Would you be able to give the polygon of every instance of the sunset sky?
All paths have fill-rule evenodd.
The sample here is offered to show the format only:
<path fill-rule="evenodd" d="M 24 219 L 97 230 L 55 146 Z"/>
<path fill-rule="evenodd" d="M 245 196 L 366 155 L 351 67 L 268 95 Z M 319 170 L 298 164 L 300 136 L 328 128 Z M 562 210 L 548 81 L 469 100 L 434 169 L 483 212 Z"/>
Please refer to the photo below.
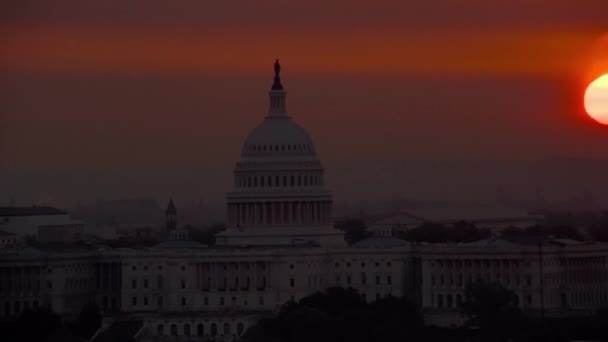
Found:
<path fill-rule="evenodd" d="M 178 194 L 185 198 L 207 197 L 221 202 L 244 137 L 267 113 L 267 90 L 271 83 L 274 58 L 281 58 L 290 114 L 311 133 L 329 174 L 347 163 L 359 163 L 363 175 L 372 161 L 429 160 L 515 160 L 559 157 L 608 158 L 608 127 L 593 123 L 584 113 L 582 103 L 585 85 L 608 70 L 608 2 L 604 0 L 523 0 L 501 1 L 473 0 L 280 1 L 132 0 L 21 0 L 0 3 L 0 187 L 21 200 L 72 203 L 78 199 L 147 195 L 160 197 Z"/>

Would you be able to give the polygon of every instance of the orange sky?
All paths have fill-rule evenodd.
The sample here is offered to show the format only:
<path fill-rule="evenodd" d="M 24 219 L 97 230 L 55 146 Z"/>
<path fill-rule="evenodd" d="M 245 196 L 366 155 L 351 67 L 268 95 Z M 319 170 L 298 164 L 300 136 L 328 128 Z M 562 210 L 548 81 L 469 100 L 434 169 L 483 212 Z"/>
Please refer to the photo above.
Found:
<path fill-rule="evenodd" d="M 26 198 L 53 197 L 64 190 L 66 180 L 82 177 L 81 185 L 64 191 L 67 198 L 138 194 L 158 187 L 162 196 L 170 195 L 175 187 L 188 196 L 199 197 L 201 187 L 221 199 L 243 139 L 265 114 L 274 58 L 281 58 L 290 112 L 313 136 L 322 159 L 337 168 L 342 160 L 359 161 L 361 177 L 371 173 L 369 160 L 440 159 L 535 159 L 558 155 L 608 158 L 606 128 L 595 124 L 582 113 L 582 100 L 585 84 L 608 70 L 608 0 L 373 0 L 311 0 L 305 1 L 263 0 L 235 2 L 199 0 L 23 0 L 0 3 L 0 188 Z M 416 180 L 423 194 L 426 180 Z M 361 188 L 375 189 L 375 184 L 360 184 Z"/>
<path fill-rule="evenodd" d="M 183 75 L 229 73 L 233 74 L 257 72 L 276 55 L 287 62 L 292 73 L 363 75 L 384 77 L 418 74 L 441 75 L 534 75 L 541 76 L 579 73 L 589 58 L 591 47 L 598 38 L 597 32 L 588 30 L 520 32 L 516 31 L 478 31 L 470 30 L 452 31 L 441 29 L 420 32 L 412 29 L 373 29 L 362 31 L 331 30 L 320 32 L 312 30 L 286 30 L 279 32 L 260 29 L 243 32 L 228 30 L 210 33 L 175 29 L 129 29 L 84 27 L 74 30 L 64 28 L 44 27 L 0 26 L 0 39 L 3 43 L 0 65 L 1 70 L 37 73 L 130 74 L 179 74 Z"/>

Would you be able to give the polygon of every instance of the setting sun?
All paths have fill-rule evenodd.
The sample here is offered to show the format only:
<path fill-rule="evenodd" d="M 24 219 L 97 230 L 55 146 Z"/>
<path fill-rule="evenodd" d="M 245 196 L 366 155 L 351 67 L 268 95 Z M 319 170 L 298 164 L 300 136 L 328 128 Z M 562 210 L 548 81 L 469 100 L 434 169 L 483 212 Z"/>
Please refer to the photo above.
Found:
<path fill-rule="evenodd" d="M 585 93 L 584 102 L 585 108 L 587 112 L 593 119 L 602 124 L 608 125 L 608 73 L 598 78 L 589 85 Z"/>

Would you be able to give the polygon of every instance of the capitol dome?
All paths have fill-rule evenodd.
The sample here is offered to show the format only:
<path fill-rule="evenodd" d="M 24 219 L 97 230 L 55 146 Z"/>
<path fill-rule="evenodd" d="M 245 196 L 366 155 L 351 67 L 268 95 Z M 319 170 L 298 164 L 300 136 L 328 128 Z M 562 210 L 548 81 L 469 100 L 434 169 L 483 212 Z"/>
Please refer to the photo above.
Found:
<path fill-rule="evenodd" d="M 313 142 L 308 133 L 288 116 L 278 117 L 269 116 L 252 131 L 246 139 L 243 145 L 242 152 L 242 156 L 269 155 L 302 155 L 315 156 L 315 150 Z"/>
<path fill-rule="evenodd" d="M 228 228 L 216 236 L 218 245 L 300 245 L 304 244 L 323 245 L 345 245 L 343 232 L 334 229 L 332 225 L 332 192 L 325 188 L 323 167 L 317 158 L 314 144 L 309 134 L 288 115 L 286 107 L 286 94 L 281 83 L 280 74 L 280 66 L 277 59 L 275 63 L 275 75 L 273 84 L 269 92 L 269 111 L 260 124 L 247 136 L 242 147 L 241 157 L 234 169 L 234 189 L 226 194 L 227 205 Z"/>

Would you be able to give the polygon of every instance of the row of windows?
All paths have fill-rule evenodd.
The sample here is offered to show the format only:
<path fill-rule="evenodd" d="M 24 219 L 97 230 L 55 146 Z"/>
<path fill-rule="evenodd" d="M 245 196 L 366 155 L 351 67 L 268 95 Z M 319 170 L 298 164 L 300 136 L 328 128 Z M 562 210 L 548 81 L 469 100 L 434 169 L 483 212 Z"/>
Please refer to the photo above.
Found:
<path fill-rule="evenodd" d="M 368 283 L 367 278 L 367 274 L 363 272 L 362 271 L 360 279 L 360 283 L 363 285 L 367 285 Z M 375 279 L 375 284 L 378 285 L 382 285 L 382 276 L 380 275 L 376 275 L 374 279 Z M 391 275 L 386 275 L 386 285 L 391 285 L 393 284 Z M 346 281 L 346 285 L 352 285 L 352 278 L 350 274 L 345 277 Z M 341 282 L 341 277 L 340 275 L 336 275 L 336 283 L 338 286 Z"/>
<path fill-rule="evenodd" d="M 251 152 L 290 152 L 294 151 L 297 152 L 308 151 L 312 151 L 315 149 L 311 145 L 305 144 L 283 144 L 279 145 L 263 144 L 251 144 L 247 146 L 247 150 Z"/>
<path fill-rule="evenodd" d="M 385 263 L 387 267 L 391 267 L 392 265 L 393 264 L 389 261 Z M 341 265 L 340 262 L 336 262 L 335 265 L 336 268 L 340 268 Z M 346 262 L 345 265 L 347 268 L 351 267 L 351 262 Z M 375 264 L 376 268 L 380 266 L 380 262 L 376 261 Z M 365 262 L 361 262 L 361 267 L 366 267 L 366 263 Z"/>
<path fill-rule="evenodd" d="M 211 323 L 209 326 L 209 333 L 206 332 L 205 326 L 202 322 L 196 325 L 196 336 L 201 337 L 209 335 L 213 337 L 218 336 L 218 323 Z M 192 336 L 193 332 L 192 333 L 190 324 L 186 323 L 183 324 L 181 332 L 183 336 Z M 229 323 L 224 323 L 222 326 L 222 331 L 223 335 L 227 336 L 232 334 L 232 330 Z M 178 336 L 178 328 L 177 324 L 171 324 L 169 330 L 169 334 L 172 336 Z M 157 336 L 165 336 L 165 328 L 163 324 L 157 324 Z M 236 333 L 239 337 L 244 331 L 244 324 L 240 322 L 236 324 Z"/>
<path fill-rule="evenodd" d="M 157 307 L 162 308 L 164 304 L 163 296 L 157 296 Z M 227 305 L 226 303 L 226 299 L 223 295 L 218 298 L 218 305 L 223 306 Z M 143 306 L 149 306 L 150 304 L 148 296 L 142 296 L 142 302 Z M 139 301 L 137 296 L 133 296 L 131 302 L 133 306 L 138 306 Z M 258 296 L 258 305 L 265 305 L 264 296 Z M 186 306 L 188 301 L 186 297 L 182 297 L 180 302 L 182 306 Z M 236 306 L 237 302 L 237 297 L 232 295 L 231 300 L 231 304 Z M 208 306 L 210 301 L 209 302 L 209 297 L 203 297 L 203 305 Z M 247 306 L 249 303 L 246 297 L 243 302 L 243 305 Z M 107 307 L 107 297 L 104 297 L 104 307 Z M 112 298 L 112 307 L 114 307 L 114 303 L 115 298 Z"/>
<path fill-rule="evenodd" d="M 453 295 L 451 294 L 436 294 L 436 298 L 432 304 L 434 307 L 441 308 L 460 308 L 463 303 L 463 296 L 460 294 Z M 527 305 L 532 305 L 532 295 L 526 295 L 526 301 Z M 516 296 L 516 302 L 519 307 L 521 305 L 519 296 Z"/>
<path fill-rule="evenodd" d="M 489 259 L 480 260 L 476 259 L 472 260 L 437 260 L 432 262 L 431 266 L 440 268 L 444 267 L 449 268 L 474 267 L 478 268 L 483 267 L 488 268 L 492 267 L 496 268 L 503 267 L 503 268 L 516 267 L 514 268 L 520 267 L 521 263 L 520 260 L 487 260 Z M 524 265 L 529 266 L 531 262 L 527 261 Z"/>
<path fill-rule="evenodd" d="M 236 186 L 241 188 L 262 187 L 285 187 L 318 186 L 322 185 L 322 179 L 321 174 L 306 174 L 302 175 L 289 175 L 291 176 L 283 175 L 281 176 L 277 175 L 273 176 L 269 175 L 265 176 L 236 176 Z"/>
<path fill-rule="evenodd" d="M 431 275 L 431 285 L 434 286 L 455 286 L 461 287 L 468 283 L 472 282 L 474 277 L 472 273 L 467 273 L 464 277 L 461 273 L 456 276 L 450 274 L 446 277 L 443 273 L 437 276 L 434 274 Z M 493 278 L 491 273 L 486 273 L 485 276 L 478 272 L 475 277 L 476 281 L 479 281 L 483 279 L 487 281 L 501 282 L 508 286 L 512 285 L 517 286 L 521 286 L 520 275 L 516 274 L 511 278 L 508 273 L 501 277 L 501 273 L 495 273 Z M 525 286 L 532 286 L 532 277 L 529 275 L 525 275 Z"/>

